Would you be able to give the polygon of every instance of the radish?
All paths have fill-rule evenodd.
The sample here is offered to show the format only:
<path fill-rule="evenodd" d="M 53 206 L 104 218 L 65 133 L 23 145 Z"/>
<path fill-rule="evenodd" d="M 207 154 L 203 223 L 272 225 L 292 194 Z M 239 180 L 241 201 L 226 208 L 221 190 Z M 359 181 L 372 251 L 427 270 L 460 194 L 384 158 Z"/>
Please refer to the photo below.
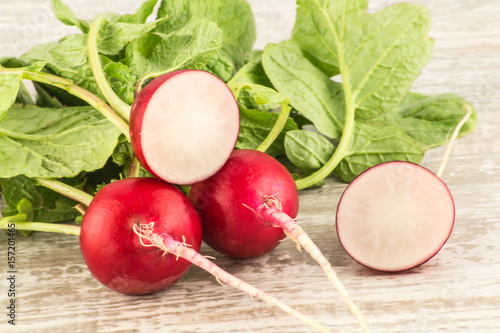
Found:
<path fill-rule="evenodd" d="M 219 280 L 251 295 L 278 307 L 322 332 L 330 332 L 322 325 L 317 323 L 273 297 L 221 269 L 198 252 L 202 239 L 201 223 L 198 213 L 185 195 L 174 186 L 155 178 L 126 178 L 111 183 L 103 187 L 92 200 L 83 218 L 80 235 L 81 252 L 90 271 L 98 281 L 111 289 L 121 293 L 135 295 L 152 293 L 171 286 L 183 276 L 192 263 L 208 271 Z"/>
<path fill-rule="evenodd" d="M 235 258 L 247 258 L 256 257 L 267 253 L 276 247 L 285 237 L 284 228 L 274 228 L 273 223 L 262 220 L 261 213 L 277 211 L 277 209 L 270 209 L 275 203 L 280 205 L 280 211 L 294 219 L 298 213 L 299 202 L 298 193 L 293 178 L 281 164 L 267 154 L 254 150 L 236 149 L 223 168 L 211 178 L 192 186 L 189 195 L 191 200 L 200 213 L 204 230 L 203 239 L 205 243 L 217 251 Z M 274 218 L 274 213 L 268 216 Z"/>
<path fill-rule="evenodd" d="M 175 283 L 187 271 L 191 264 L 184 260 L 179 260 L 174 256 L 164 256 L 162 251 L 156 251 L 141 245 L 140 240 L 134 232 L 134 226 L 155 223 L 155 232 L 168 234 L 173 240 L 182 241 L 192 246 L 193 250 L 200 250 L 202 233 L 199 216 L 182 193 L 175 187 L 153 178 L 127 178 L 107 184 L 99 191 L 91 202 L 83 218 L 80 236 L 80 244 L 83 257 L 90 271 L 97 280 L 112 290 L 126 294 L 148 294 L 165 288 Z"/>
<path fill-rule="evenodd" d="M 350 297 L 328 261 L 321 252 L 295 220 L 298 213 L 299 203 L 298 191 L 292 176 L 284 166 L 271 156 L 256 150 L 239 149 L 234 151 L 224 166 L 213 176 L 192 186 L 188 196 L 201 215 L 203 227 L 203 239 L 207 245 L 222 253 L 235 258 L 248 258 L 262 255 L 274 249 L 287 234 L 299 245 L 303 247 L 321 266 L 331 282 L 338 290 L 366 333 L 368 329 L 363 316 Z"/>
<path fill-rule="evenodd" d="M 370 268 L 388 272 L 398 272 L 408 270 L 425 263 L 437 254 L 450 237 L 455 222 L 455 207 L 453 198 L 448 188 L 441 178 L 449 158 L 454 141 L 458 138 L 461 129 L 469 120 L 473 113 L 472 107 L 467 104 L 463 106 L 467 112 L 455 128 L 449 140 L 439 168 L 436 174 L 421 166 L 410 162 L 396 161 L 382 163 L 368 169 L 357 177 L 345 190 L 337 206 L 336 221 L 337 234 L 342 246 L 353 259 Z"/>
<path fill-rule="evenodd" d="M 132 106 L 130 117 L 130 131 L 132 147 L 140 163 L 152 174 L 170 183 L 184 185 L 190 184 L 207 178 L 220 169 L 234 149 L 239 131 L 239 108 L 233 94 L 223 81 L 212 74 L 199 70 L 179 70 L 159 76 L 147 84 L 136 97 Z"/>
<path fill-rule="evenodd" d="M 391 272 L 404 271 L 422 264 L 437 254 L 449 237 L 454 224 L 455 212 L 453 197 L 445 184 L 437 175 L 420 165 L 408 162 L 395 161 L 383 163 L 368 169 L 357 177 L 345 190 L 337 207 L 336 222 L 338 237 L 343 247 L 352 258 L 365 266 L 378 270 Z"/>

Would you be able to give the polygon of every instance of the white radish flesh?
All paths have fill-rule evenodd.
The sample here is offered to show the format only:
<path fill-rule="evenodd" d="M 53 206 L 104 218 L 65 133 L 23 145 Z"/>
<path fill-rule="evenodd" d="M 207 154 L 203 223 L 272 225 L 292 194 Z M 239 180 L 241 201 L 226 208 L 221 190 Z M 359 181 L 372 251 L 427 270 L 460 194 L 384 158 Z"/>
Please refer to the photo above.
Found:
<path fill-rule="evenodd" d="M 163 75 L 150 82 L 138 95 L 132 108 L 131 117 L 131 138 L 134 151 L 142 165 L 155 176 L 171 183 L 180 184 L 191 184 L 208 178 L 222 167 L 234 148 L 239 133 L 239 111 L 237 103 L 232 93 L 222 80 L 207 72 L 195 70 L 182 70 Z"/>
<path fill-rule="evenodd" d="M 437 254 L 449 237 L 454 224 L 455 214 L 454 202 L 451 193 L 442 180 L 429 170 L 417 164 L 406 162 L 395 161 L 381 164 L 369 169 L 357 177 L 346 189 L 338 205 L 336 217 L 337 233 L 342 246 L 351 257 L 363 265 L 377 270 L 394 272 L 407 270 L 422 264 Z"/>

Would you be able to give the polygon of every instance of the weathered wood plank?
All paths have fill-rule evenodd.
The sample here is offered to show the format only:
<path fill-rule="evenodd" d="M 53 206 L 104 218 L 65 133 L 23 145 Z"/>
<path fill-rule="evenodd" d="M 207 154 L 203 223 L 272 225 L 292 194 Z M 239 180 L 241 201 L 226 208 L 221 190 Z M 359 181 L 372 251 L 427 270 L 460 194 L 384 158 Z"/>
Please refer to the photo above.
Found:
<path fill-rule="evenodd" d="M 425 265 L 402 274 L 381 274 L 358 265 L 342 250 L 335 232 L 335 208 L 346 185 L 331 178 L 323 188 L 302 191 L 299 221 L 331 262 L 353 298 L 365 314 L 374 332 L 470 332 L 495 333 L 500 331 L 500 153 L 497 137 L 500 133 L 498 110 L 500 103 L 500 2 L 492 0 L 409 0 L 428 7 L 433 19 L 432 35 L 436 41 L 433 58 L 414 85 L 414 91 L 430 94 L 453 92 L 470 100 L 478 111 L 478 126 L 475 133 L 457 141 L 443 177 L 455 198 L 457 218 L 451 237 L 440 253 Z M 89 273 L 81 257 L 77 237 L 36 233 L 27 239 L 19 235 L 16 239 L 18 321 L 15 328 L 7 325 L 5 313 L 7 298 L 6 235 L 0 232 L 0 308 L 0 331 L 31 332 L 311 332 L 302 323 L 229 287 L 222 287 L 208 274 L 194 267 L 173 287 L 153 295 L 133 297 L 117 294 L 100 285 Z M 216 264 L 270 293 L 339 332 L 359 331 L 356 323 L 320 270 L 306 253 L 298 253 L 293 242 L 286 241 L 268 255 L 244 261 L 231 260 L 204 246 L 201 253 L 217 257 Z M 51 14 L 48 0 L 3 0 L 0 4 L 0 56 L 18 56 L 35 44 L 55 40 L 76 30 L 60 24 Z M 288 38 L 293 24 L 295 0 L 250 0 L 257 21 L 259 35 L 256 48 Z M 130 12 L 138 7 L 138 1 L 66 0 L 68 4 L 85 19 L 104 11 Z M 437 170 L 444 150 L 441 146 L 426 153 L 423 164 L 432 170 Z M 370 11 L 376 11 L 398 1 L 392 0 L 371 0 Z"/>

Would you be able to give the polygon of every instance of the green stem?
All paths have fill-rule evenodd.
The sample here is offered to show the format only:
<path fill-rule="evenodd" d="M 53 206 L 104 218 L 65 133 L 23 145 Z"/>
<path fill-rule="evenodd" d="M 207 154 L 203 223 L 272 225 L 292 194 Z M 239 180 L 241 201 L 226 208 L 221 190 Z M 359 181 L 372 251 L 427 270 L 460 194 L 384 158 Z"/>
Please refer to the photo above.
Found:
<path fill-rule="evenodd" d="M 143 88 L 146 82 L 154 79 L 162 75 L 184 68 L 187 61 L 183 61 L 185 62 L 175 65 L 173 68 L 171 67 L 161 71 L 160 72 L 148 73 L 139 78 L 138 82 L 136 84 L 134 91 L 134 96 L 137 96 Z"/>
<path fill-rule="evenodd" d="M 334 153 L 328 161 L 319 170 L 312 174 L 296 181 L 297 188 L 300 190 L 313 186 L 330 175 L 347 154 L 351 139 L 353 135 L 355 123 L 355 108 L 356 110 L 355 96 L 352 91 L 351 85 L 348 73 L 348 68 L 344 56 L 343 46 L 337 34 L 335 34 L 335 38 L 339 57 L 339 67 L 343 82 L 345 100 L 346 102 L 346 110 L 345 121 L 341 139 Z"/>
<path fill-rule="evenodd" d="M 0 74 L 11 74 L 22 75 L 22 78 L 25 79 L 42 83 L 57 87 L 64 90 L 73 95 L 83 100 L 100 112 L 101 114 L 117 127 L 124 134 L 128 141 L 130 141 L 129 127 L 125 120 L 118 115 L 113 108 L 112 108 L 103 100 L 89 91 L 77 85 L 71 80 L 47 73 L 29 71 L 27 70 L 21 69 L 1 68 L 0 66 Z"/>
<path fill-rule="evenodd" d="M 12 224 L 14 224 L 14 229 L 17 231 L 21 230 L 26 231 L 36 231 L 57 233 L 73 235 L 79 236 L 81 227 L 74 225 L 61 224 L 55 223 L 33 222 L 19 222 L 8 220 L 0 219 L 0 229 L 6 230 L 9 229 L 13 229 Z"/>
<path fill-rule="evenodd" d="M 134 96 L 137 96 L 142 89 L 143 86 L 146 81 L 147 80 L 155 76 L 149 75 L 145 75 L 140 78 L 136 84 L 134 91 Z"/>
<path fill-rule="evenodd" d="M 183 194 L 189 195 L 189 193 L 191 189 L 192 185 L 177 185 L 178 188 L 183 192 L 185 193 Z"/>
<path fill-rule="evenodd" d="M 129 163 L 129 168 L 128 177 L 131 178 L 135 177 L 139 177 L 140 173 L 140 169 L 141 163 L 140 165 L 139 161 L 135 155 L 132 155 L 131 158 L 130 165 Z"/>
<path fill-rule="evenodd" d="M 319 170 L 312 174 L 296 181 L 297 188 L 300 190 L 310 187 L 316 184 L 330 175 L 346 155 L 351 138 L 353 133 L 354 127 L 354 109 L 348 111 L 348 117 L 346 117 L 343 134 L 339 143 L 339 144 L 334 153 L 331 157 Z"/>
<path fill-rule="evenodd" d="M 270 132 L 263 142 L 259 146 L 256 150 L 264 152 L 269 148 L 279 135 L 282 131 L 285 126 L 289 116 L 291 108 L 288 104 L 288 101 L 284 101 L 280 104 L 282 104 L 280 113 L 275 124 Z"/>
<path fill-rule="evenodd" d="M 91 202 L 93 200 L 93 196 L 83 191 L 77 189 L 71 186 L 57 180 L 44 178 L 34 178 L 35 181 L 40 185 L 48 188 L 56 192 L 76 201 L 88 206 Z"/>
<path fill-rule="evenodd" d="M 91 25 L 89 29 L 87 47 L 87 51 L 89 60 L 89 64 L 94 77 L 99 88 L 107 101 L 114 110 L 124 119 L 128 121 L 130 116 L 131 107 L 120 99 L 110 86 L 104 74 L 99 57 L 98 48 L 97 49 L 98 33 L 100 28 L 107 20 L 106 15 L 102 14 L 97 16 Z"/>

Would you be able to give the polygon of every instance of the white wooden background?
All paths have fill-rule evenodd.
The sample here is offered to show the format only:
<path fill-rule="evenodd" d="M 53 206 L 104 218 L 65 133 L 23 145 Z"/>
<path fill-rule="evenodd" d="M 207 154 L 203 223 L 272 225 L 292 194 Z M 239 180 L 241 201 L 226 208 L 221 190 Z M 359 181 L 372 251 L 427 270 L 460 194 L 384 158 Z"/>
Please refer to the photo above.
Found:
<path fill-rule="evenodd" d="M 423 266 L 402 274 L 382 274 L 357 265 L 341 248 L 335 233 L 334 214 L 338 200 L 346 185 L 331 180 L 322 188 L 302 192 L 299 222 L 328 257 L 353 298 L 365 314 L 373 332 L 500 332 L 500 24 L 500 0 L 408 0 L 428 6 L 433 18 L 432 36 L 436 40 L 434 57 L 414 85 L 414 91 L 430 94 L 452 92 L 467 98 L 478 110 L 478 126 L 475 133 L 457 141 L 443 178 L 453 193 L 456 204 L 456 224 L 450 239 L 438 255 Z M 17 324 L 14 329 L 7 324 L 6 235 L 0 232 L 0 315 L 0 332 L 310 332 L 309 327 L 281 312 L 228 287 L 222 287 L 209 274 L 194 267 L 173 287 L 153 295 L 134 297 L 117 294 L 100 285 L 89 273 L 81 257 L 77 237 L 37 233 L 28 238 L 17 237 L 18 303 Z M 358 326 L 319 268 L 305 253 L 298 253 L 292 241 L 286 241 L 268 255 L 244 261 L 231 260 L 203 246 L 201 253 L 214 256 L 221 267 L 279 298 L 338 332 L 357 332 Z M 18 56 L 36 44 L 55 40 L 77 30 L 62 25 L 51 14 L 49 0 L 1 0 L 0 5 L 0 56 Z M 295 5 L 294 0 L 250 0 L 258 26 L 257 48 L 289 37 L 294 19 Z M 66 0 L 81 18 L 90 18 L 103 11 L 133 12 L 139 5 L 139 0 Z M 422 164 L 436 171 L 444 150 L 438 148 L 427 153 Z M 374 11 L 396 2 L 396 0 L 371 0 L 369 10 Z"/>

